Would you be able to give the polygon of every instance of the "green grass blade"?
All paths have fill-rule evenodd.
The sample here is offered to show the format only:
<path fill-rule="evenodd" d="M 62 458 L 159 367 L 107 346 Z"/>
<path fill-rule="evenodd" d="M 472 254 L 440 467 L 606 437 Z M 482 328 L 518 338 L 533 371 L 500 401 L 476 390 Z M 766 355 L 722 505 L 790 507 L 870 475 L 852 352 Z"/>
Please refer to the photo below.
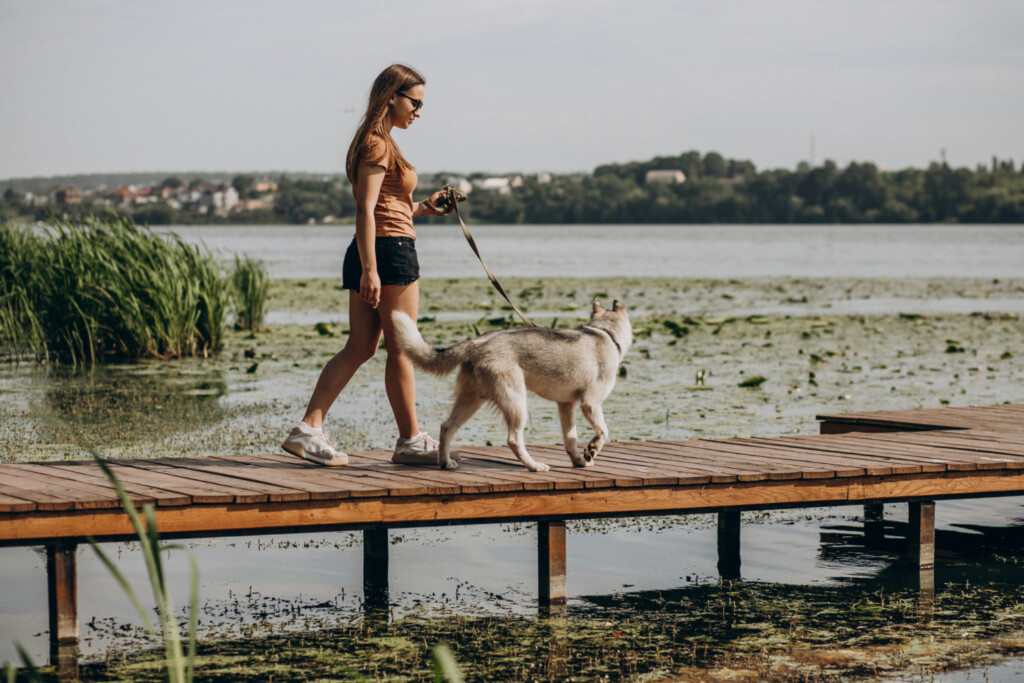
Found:
<path fill-rule="evenodd" d="M 147 613 L 127 579 L 104 551 L 99 546 L 92 537 L 86 538 L 102 563 L 114 578 L 123 591 L 131 601 L 137 612 L 143 620 L 146 630 L 155 636 L 156 632 L 155 628 Z"/>
<path fill-rule="evenodd" d="M 15 642 L 14 645 L 23 666 L 28 671 L 28 680 L 34 683 L 37 682 L 42 683 L 44 679 L 38 670 L 29 654 L 19 642 Z"/>
<path fill-rule="evenodd" d="M 431 665 L 433 680 L 437 683 L 464 683 L 464 680 L 454 655 L 450 648 L 444 644 L 437 644 L 431 651 Z"/>
<path fill-rule="evenodd" d="M 188 642 L 186 683 L 192 683 L 194 678 L 197 641 L 199 599 L 199 576 L 198 565 L 193 554 L 189 551 L 188 556 L 190 564 L 190 587 L 189 610 Z"/>

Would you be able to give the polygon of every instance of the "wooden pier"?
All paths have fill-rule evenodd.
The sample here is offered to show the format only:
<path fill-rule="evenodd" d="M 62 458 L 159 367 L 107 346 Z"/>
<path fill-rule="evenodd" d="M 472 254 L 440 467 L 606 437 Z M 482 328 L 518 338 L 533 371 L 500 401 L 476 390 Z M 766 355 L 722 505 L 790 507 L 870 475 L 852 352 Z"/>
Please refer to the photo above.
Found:
<path fill-rule="evenodd" d="M 553 466 L 545 473 L 528 473 L 505 447 L 462 447 L 463 460 L 457 471 L 393 465 L 384 450 L 351 454 L 348 468 L 322 468 L 284 454 L 114 461 L 111 466 L 136 505 L 153 504 L 162 537 L 193 537 L 323 530 L 364 530 L 364 595 L 367 605 L 387 603 L 388 528 L 412 526 L 525 521 L 538 523 L 539 600 L 545 606 L 566 600 L 566 520 L 577 518 L 718 512 L 719 570 L 724 578 L 740 578 L 740 510 L 865 504 L 865 537 L 879 533 L 882 503 L 905 502 L 911 507 L 906 559 L 920 571 L 922 591 L 928 592 L 934 555 L 934 500 L 1024 494 L 1024 404 L 820 416 L 821 435 L 608 443 L 593 468 L 574 469 L 559 445 L 529 447 L 534 457 Z M 63 663 L 77 661 L 76 547 L 88 537 L 107 542 L 135 538 L 116 495 L 94 462 L 0 464 L 0 545 L 42 545 L 47 546 L 51 651 Z"/>

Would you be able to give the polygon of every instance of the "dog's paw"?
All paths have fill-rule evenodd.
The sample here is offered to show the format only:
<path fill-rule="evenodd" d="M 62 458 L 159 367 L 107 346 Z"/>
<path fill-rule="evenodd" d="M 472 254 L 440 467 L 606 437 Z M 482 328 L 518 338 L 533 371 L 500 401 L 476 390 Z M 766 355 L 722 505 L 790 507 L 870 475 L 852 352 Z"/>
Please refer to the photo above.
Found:
<path fill-rule="evenodd" d="M 594 459 L 589 459 L 578 463 L 574 463 L 574 466 L 579 467 L 587 468 L 588 467 L 593 467 L 595 463 Z"/>
<path fill-rule="evenodd" d="M 446 463 L 440 463 L 440 469 L 445 470 L 453 470 L 457 469 L 458 465 L 454 460 L 451 460 Z"/>
<path fill-rule="evenodd" d="M 544 463 L 539 462 L 535 462 L 532 466 L 529 467 L 530 471 L 539 472 L 550 471 L 550 466 Z"/>

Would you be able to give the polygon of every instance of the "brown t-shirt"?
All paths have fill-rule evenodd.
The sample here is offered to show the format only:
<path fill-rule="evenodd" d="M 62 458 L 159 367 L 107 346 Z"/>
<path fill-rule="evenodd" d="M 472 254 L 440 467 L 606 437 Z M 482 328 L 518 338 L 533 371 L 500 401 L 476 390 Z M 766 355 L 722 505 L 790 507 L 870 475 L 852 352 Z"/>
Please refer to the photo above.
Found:
<path fill-rule="evenodd" d="M 413 204 L 412 195 L 418 180 L 415 170 L 410 169 L 402 173 L 395 163 L 382 137 L 373 133 L 368 140 L 366 149 L 359 163 L 360 167 L 367 166 L 380 166 L 386 169 L 379 195 L 374 210 L 374 215 L 377 237 L 407 237 L 415 239 L 415 231 L 412 220 Z"/>

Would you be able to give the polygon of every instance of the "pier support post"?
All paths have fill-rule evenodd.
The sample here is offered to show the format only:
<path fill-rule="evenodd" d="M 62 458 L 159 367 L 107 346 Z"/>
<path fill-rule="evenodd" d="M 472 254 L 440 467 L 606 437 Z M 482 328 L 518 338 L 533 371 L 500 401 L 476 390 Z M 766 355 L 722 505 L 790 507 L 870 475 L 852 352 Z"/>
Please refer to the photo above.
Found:
<path fill-rule="evenodd" d="M 873 549 L 879 549 L 884 545 L 885 535 L 884 504 L 865 504 L 863 517 L 864 523 L 864 543 L 866 548 Z"/>
<path fill-rule="evenodd" d="M 741 575 L 740 535 L 741 519 L 741 513 L 736 510 L 726 510 L 718 514 L 717 538 L 718 558 L 718 570 L 720 577 L 725 580 L 739 580 Z"/>
<path fill-rule="evenodd" d="M 386 527 L 381 526 L 368 528 L 363 531 L 363 574 L 364 604 L 367 609 L 387 609 L 389 599 L 388 568 L 389 562 L 388 531 Z"/>
<path fill-rule="evenodd" d="M 565 521 L 538 521 L 538 560 L 539 602 L 542 607 L 565 604 L 567 598 L 566 575 L 566 536 Z"/>
<path fill-rule="evenodd" d="M 935 590 L 934 575 L 935 547 L 935 502 L 909 502 L 906 560 L 912 571 L 916 571 L 917 585 L 922 599 L 929 601 L 933 599 Z"/>
<path fill-rule="evenodd" d="M 54 542 L 46 545 L 50 654 L 50 662 L 57 670 L 59 680 L 78 680 L 79 631 L 77 603 L 77 544 L 73 542 Z"/>

